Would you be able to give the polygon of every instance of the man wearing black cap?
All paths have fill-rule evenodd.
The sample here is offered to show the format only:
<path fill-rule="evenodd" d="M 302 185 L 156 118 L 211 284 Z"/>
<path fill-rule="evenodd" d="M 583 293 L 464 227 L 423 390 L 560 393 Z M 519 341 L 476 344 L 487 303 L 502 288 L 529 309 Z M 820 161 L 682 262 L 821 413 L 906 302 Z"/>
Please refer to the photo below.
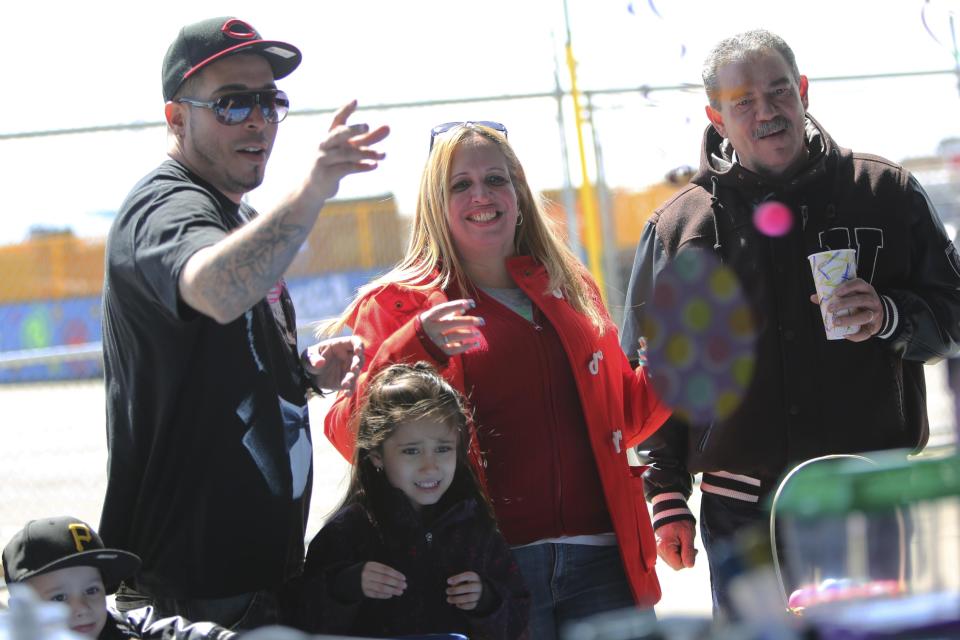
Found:
<path fill-rule="evenodd" d="M 121 610 L 152 604 L 164 615 L 178 614 L 244 629 L 275 621 L 278 589 L 300 571 L 312 476 L 312 450 L 306 398 L 307 389 L 352 389 L 362 361 L 362 344 L 352 337 L 324 341 L 298 355 L 294 310 L 282 277 L 344 175 L 375 169 L 384 155 L 370 147 L 386 137 L 389 129 L 346 124 L 357 103 L 346 104 L 337 114 L 304 179 L 276 209 L 259 216 L 241 197 L 261 183 L 280 121 L 286 116 L 290 101 L 274 82 L 295 70 L 302 54 L 291 44 L 263 39 L 250 24 L 224 16 L 183 27 L 166 54 L 161 75 L 171 157 L 138 183 L 128 195 L 109 233 L 103 303 L 103 332 L 109 454 L 108 482 L 100 529 L 108 544 L 139 554 L 143 567 L 117 594 Z"/>
<path fill-rule="evenodd" d="M 66 623 L 70 630 L 80 635 L 101 640 L 145 638 L 196 640 L 226 640 L 236 634 L 211 623 L 191 623 L 179 618 L 158 619 L 155 612 L 147 607 L 124 616 L 108 607 L 106 596 L 114 592 L 122 580 L 133 575 L 141 561 L 136 555 L 121 550 L 105 548 L 100 536 L 84 522 L 76 518 L 65 516 L 33 520 L 15 534 L 3 550 L 2 559 L 4 579 L 8 585 L 21 584 L 31 588 L 40 600 L 64 603 L 69 609 Z"/>

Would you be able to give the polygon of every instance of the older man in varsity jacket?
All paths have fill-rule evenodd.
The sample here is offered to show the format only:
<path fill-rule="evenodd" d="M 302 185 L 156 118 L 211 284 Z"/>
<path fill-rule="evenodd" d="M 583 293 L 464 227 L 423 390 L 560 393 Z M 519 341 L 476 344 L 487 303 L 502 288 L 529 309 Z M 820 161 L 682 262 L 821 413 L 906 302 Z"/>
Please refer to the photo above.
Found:
<path fill-rule="evenodd" d="M 795 463 L 822 455 L 925 446 L 928 434 L 923 364 L 956 353 L 960 339 L 960 263 L 957 252 L 922 188 L 908 172 L 889 160 L 840 148 L 821 125 L 808 114 L 808 81 L 799 73 L 793 53 L 783 40 L 767 31 L 752 31 L 728 38 L 714 48 L 703 67 L 710 125 L 705 131 L 699 171 L 689 184 L 651 216 L 642 234 L 627 295 L 622 344 L 628 355 L 635 354 L 645 309 L 662 268 L 683 249 L 710 251 L 737 273 L 758 324 L 754 378 L 741 405 L 725 420 L 708 424 L 686 424 L 674 417 L 647 444 L 650 466 L 645 477 L 661 559 L 676 570 L 694 565 L 695 518 L 687 507 L 692 475 L 702 472 L 700 530 L 710 564 L 715 613 L 729 613 L 728 574 L 720 564 L 723 550 L 741 528 L 767 521 L 763 503 L 784 472 Z M 826 340 L 807 256 L 825 249 L 857 249 L 858 277 L 841 286 L 827 308 L 841 323 L 860 328 L 842 340 Z M 783 236 L 766 238 L 751 223 L 755 207 L 768 199 L 786 204 L 794 214 L 793 227 Z"/>

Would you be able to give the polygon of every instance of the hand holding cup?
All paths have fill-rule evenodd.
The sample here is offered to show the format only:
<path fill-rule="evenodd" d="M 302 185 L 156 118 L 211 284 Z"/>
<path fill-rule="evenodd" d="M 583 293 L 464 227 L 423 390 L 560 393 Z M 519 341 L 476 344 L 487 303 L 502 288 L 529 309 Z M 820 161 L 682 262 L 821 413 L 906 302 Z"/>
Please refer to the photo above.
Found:
<path fill-rule="evenodd" d="M 868 282 L 856 277 L 836 288 L 830 301 L 821 307 L 827 309 L 823 312 L 832 315 L 834 325 L 838 327 L 846 326 L 855 331 L 843 336 L 847 341 L 860 342 L 869 339 L 880 331 L 884 322 L 883 304 L 875 289 Z M 820 304 L 815 294 L 810 300 L 815 304 Z"/>
<path fill-rule="evenodd" d="M 816 290 L 816 298 L 810 298 L 820 305 L 827 340 L 838 340 L 858 332 L 861 327 L 840 319 L 850 311 L 830 311 L 830 304 L 838 288 L 845 283 L 856 278 L 856 251 L 851 249 L 821 251 L 808 256 Z"/>

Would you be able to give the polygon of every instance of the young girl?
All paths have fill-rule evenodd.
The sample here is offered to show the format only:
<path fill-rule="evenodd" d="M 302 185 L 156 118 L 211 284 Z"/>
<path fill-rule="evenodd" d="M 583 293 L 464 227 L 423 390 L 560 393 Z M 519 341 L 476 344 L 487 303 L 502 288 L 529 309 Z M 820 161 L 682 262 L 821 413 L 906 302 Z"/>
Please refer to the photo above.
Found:
<path fill-rule="evenodd" d="M 307 632 L 388 636 L 425 633 L 461 632 L 472 638 L 507 639 L 525 637 L 530 598 L 509 548 L 497 529 L 490 505 L 466 457 L 467 418 L 460 395 L 427 363 L 412 366 L 399 364 L 386 367 L 370 382 L 365 399 L 355 419 L 356 443 L 350 486 L 342 506 L 308 546 L 304 577 L 303 621 Z"/>

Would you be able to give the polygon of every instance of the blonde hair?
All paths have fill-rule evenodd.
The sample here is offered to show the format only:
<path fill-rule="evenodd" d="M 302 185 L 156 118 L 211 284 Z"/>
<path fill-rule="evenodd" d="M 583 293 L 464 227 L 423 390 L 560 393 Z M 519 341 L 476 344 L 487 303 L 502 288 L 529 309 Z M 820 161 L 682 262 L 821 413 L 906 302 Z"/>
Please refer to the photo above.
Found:
<path fill-rule="evenodd" d="M 335 334 L 344 328 L 359 301 L 368 293 L 389 284 L 400 284 L 414 290 L 446 289 L 454 283 L 465 293 L 473 293 L 476 289 L 461 265 L 451 235 L 447 214 L 450 193 L 449 178 L 454 154 L 462 143 L 478 139 L 495 145 L 504 157 L 524 221 L 517 228 L 514 240 L 514 254 L 530 256 L 545 267 L 549 278 L 546 292 L 561 290 L 575 310 L 587 316 L 602 336 L 606 327 L 598 297 L 582 277 L 586 269 L 562 240 L 555 223 L 545 214 L 539 198 L 534 195 L 528 183 L 522 166 L 505 136 L 496 130 L 474 123 L 465 123 L 437 136 L 423 172 L 410 240 L 403 259 L 387 273 L 361 288 L 342 316 L 325 328 L 324 333 Z"/>

